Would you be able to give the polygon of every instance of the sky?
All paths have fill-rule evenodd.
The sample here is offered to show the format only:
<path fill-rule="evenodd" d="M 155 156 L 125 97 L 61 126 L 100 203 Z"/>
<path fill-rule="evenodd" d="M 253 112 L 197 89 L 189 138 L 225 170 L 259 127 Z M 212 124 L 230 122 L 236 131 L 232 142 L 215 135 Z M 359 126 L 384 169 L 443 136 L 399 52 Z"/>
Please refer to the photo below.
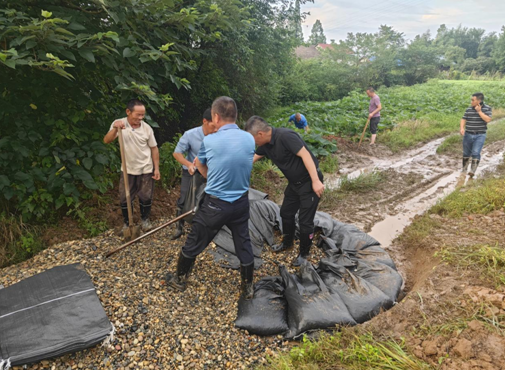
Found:
<path fill-rule="evenodd" d="M 332 38 L 337 41 L 346 38 L 348 32 L 365 32 L 372 33 L 376 32 L 381 24 L 385 24 L 404 34 L 407 39 L 412 39 L 417 35 L 430 30 L 433 38 L 440 24 L 446 24 L 449 28 L 456 27 L 460 24 L 464 27 L 472 27 L 483 28 L 488 32 L 495 31 L 499 33 L 505 22 L 505 0 L 353 0 L 314 0 L 314 3 L 307 3 L 301 6 L 302 12 L 310 12 L 302 26 L 306 41 L 317 18 L 321 21 L 328 44 Z"/>

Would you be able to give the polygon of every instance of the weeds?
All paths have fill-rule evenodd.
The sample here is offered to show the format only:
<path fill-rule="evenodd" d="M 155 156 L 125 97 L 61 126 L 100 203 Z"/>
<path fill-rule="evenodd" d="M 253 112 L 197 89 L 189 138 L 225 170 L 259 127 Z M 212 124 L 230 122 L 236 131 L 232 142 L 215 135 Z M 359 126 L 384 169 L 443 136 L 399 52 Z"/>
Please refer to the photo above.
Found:
<path fill-rule="evenodd" d="M 328 155 L 330 156 L 323 157 L 319 162 L 319 166 L 322 172 L 332 174 L 337 172 L 339 168 L 339 166 L 338 159 L 336 155 Z"/>
<path fill-rule="evenodd" d="M 505 183 L 504 179 L 492 179 L 494 178 L 481 181 L 478 187 L 468 188 L 464 192 L 456 191 L 452 193 L 440 202 L 434 206 L 430 212 L 454 218 L 461 217 L 464 213 L 473 214 L 485 214 L 504 207 L 505 205 Z"/>
<path fill-rule="evenodd" d="M 330 335 L 324 335 L 316 341 L 312 341 L 304 337 L 303 342 L 298 346 L 293 348 L 290 353 L 271 360 L 270 368 L 280 370 L 295 369 L 337 369 L 342 368 L 355 370 L 374 369 L 405 370 L 418 370 L 431 369 L 430 365 L 416 358 L 408 353 L 404 341 L 398 342 L 391 339 L 376 339 L 371 333 L 358 335 L 348 332 L 344 331 Z"/>
<path fill-rule="evenodd" d="M 346 175 L 342 176 L 339 183 L 339 190 L 343 192 L 348 192 L 365 193 L 370 191 L 374 189 L 378 184 L 386 179 L 386 174 L 383 172 L 374 170 L 374 171 L 367 173 L 363 173 L 358 176 L 354 178 L 350 178 Z"/>
<path fill-rule="evenodd" d="M 416 219 L 412 224 L 408 226 L 398 238 L 401 243 L 405 245 L 408 245 L 414 248 L 425 248 L 430 246 L 428 240 L 427 242 L 427 237 L 435 231 L 440 225 L 440 221 L 433 219 L 428 214 L 424 214 Z"/>
<path fill-rule="evenodd" d="M 32 256 L 42 250 L 45 247 L 39 237 L 39 229 L 36 227 L 28 225 L 22 222 L 22 219 L 3 213 L 0 216 L 0 267 L 4 267 L 11 264 L 20 262 Z"/>
<path fill-rule="evenodd" d="M 445 139 L 441 145 L 436 150 L 437 154 L 462 154 L 462 136 L 459 134 L 454 134 Z"/>
<path fill-rule="evenodd" d="M 444 262 L 456 265 L 456 266 L 462 268 L 475 270 L 491 279 L 497 287 L 505 285 L 505 249 L 497 245 L 496 246 L 482 245 L 475 245 L 471 246 L 445 247 L 435 254 L 436 256 L 441 258 Z"/>

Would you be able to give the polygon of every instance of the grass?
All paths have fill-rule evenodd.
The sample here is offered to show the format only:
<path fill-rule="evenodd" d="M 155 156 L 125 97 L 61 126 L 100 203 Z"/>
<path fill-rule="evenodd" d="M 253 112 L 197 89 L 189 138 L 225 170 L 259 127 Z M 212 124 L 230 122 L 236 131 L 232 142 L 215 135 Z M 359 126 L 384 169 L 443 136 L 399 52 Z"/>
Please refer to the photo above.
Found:
<path fill-rule="evenodd" d="M 430 246 L 429 242 L 427 237 L 435 231 L 440 225 L 440 221 L 435 219 L 431 218 L 427 212 L 421 216 L 417 218 L 414 222 L 405 228 L 403 232 L 398 238 L 398 239 L 402 244 L 411 246 L 415 249 L 422 249 Z"/>
<path fill-rule="evenodd" d="M 475 187 L 465 189 L 465 191 L 455 191 L 449 195 L 431 209 L 430 212 L 453 218 L 457 218 L 467 214 L 485 214 L 505 207 L 505 179 L 501 178 L 491 178 L 480 181 Z"/>
<path fill-rule="evenodd" d="M 39 228 L 23 223 L 22 220 L 13 216 L 2 213 L 0 216 L 0 268 L 11 264 L 18 263 L 27 259 L 44 249 L 44 245 L 40 238 L 40 232 Z"/>
<path fill-rule="evenodd" d="M 505 250 L 502 246 L 478 245 L 467 246 L 445 247 L 435 254 L 445 262 L 452 264 L 465 269 L 473 269 L 484 275 L 489 279 L 493 281 L 496 287 L 505 286 Z"/>
<path fill-rule="evenodd" d="M 424 370 L 433 369 L 430 365 L 410 354 L 403 341 L 399 342 L 389 338 L 376 338 L 370 333 L 358 335 L 344 329 L 343 331 L 330 335 L 326 334 L 317 340 L 313 341 L 304 337 L 303 341 L 299 346 L 295 347 L 287 354 L 283 354 L 271 360 L 269 366 L 264 368 L 280 370 L 297 369 L 303 370 L 316 369 L 320 370 L 339 369 L 357 370 L 374 369 L 405 370 Z"/>
<path fill-rule="evenodd" d="M 414 120 L 406 121 L 399 124 L 392 130 L 383 134 L 380 139 L 382 143 L 389 147 L 395 153 L 409 148 L 421 142 L 426 142 L 435 138 L 450 134 L 459 130 L 459 122 L 461 118 L 461 114 L 443 114 L 434 112 Z"/>
<path fill-rule="evenodd" d="M 337 172 L 339 168 L 339 166 L 338 159 L 336 155 L 332 154 L 333 155 L 326 156 L 319 160 L 319 167 L 323 173 L 332 174 Z"/>
<path fill-rule="evenodd" d="M 282 197 L 287 181 L 282 173 L 278 168 L 271 160 L 265 158 L 254 163 L 251 175 L 251 187 L 268 194 L 270 199 L 278 203 Z"/>
<path fill-rule="evenodd" d="M 346 175 L 342 176 L 339 183 L 339 191 L 344 192 L 365 193 L 375 189 L 378 184 L 386 179 L 387 176 L 383 171 L 374 171 L 367 173 L 362 173 L 358 176 L 354 178 L 350 178 Z"/>

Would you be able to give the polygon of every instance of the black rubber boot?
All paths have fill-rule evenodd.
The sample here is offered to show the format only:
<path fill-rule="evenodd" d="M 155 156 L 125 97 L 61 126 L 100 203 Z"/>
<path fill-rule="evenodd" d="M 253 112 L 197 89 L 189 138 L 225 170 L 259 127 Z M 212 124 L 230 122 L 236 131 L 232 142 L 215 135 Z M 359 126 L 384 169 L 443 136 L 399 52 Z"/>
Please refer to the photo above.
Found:
<path fill-rule="evenodd" d="M 253 279 L 254 271 L 254 262 L 246 266 L 241 265 L 241 295 L 244 299 L 249 300 L 253 299 L 254 293 Z"/>
<path fill-rule="evenodd" d="M 165 280 L 169 286 L 180 291 L 184 291 L 186 288 L 186 281 L 191 271 L 195 261 L 195 258 L 189 258 L 183 255 L 182 250 L 179 255 L 177 266 L 177 270 L 175 275 L 171 274 L 167 274 Z"/>
<path fill-rule="evenodd" d="M 149 205 L 145 205 L 141 202 L 139 202 L 140 207 L 141 219 L 144 220 L 148 220 L 150 216 L 152 204 L 150 203 Z"/>
<path fill-rule="evenodd" d="M 129 226 L 129 222 L 128 211 L 126 203 L 123 205 L 125 206 L 121 205 L 121 209 L 124 222 L 125 225 L 128 226 Z"/>
<path fill-rule="evenodd" d="M 463 157 L 463 163 L 462 161 L 463 166 L 462 168 L 462 172 L 467 172 L 468 166 L 470 162 L 470 157 Z"/>
<path fill-rule="evenodd" d="M 472 159 L 471 163 L 471 167 L 469 172 L 469 176 L 473 178 L 475 174 L 477 168 L 479 164 L 480 160 L 476 159 Z"/>
<path fill-rule="evenodd" d="M 180 220 L 177 225 L 177 228 L 174 234 L 171 238 L 171 240 L 175 240 L 179 238 L 183 235 L 184 231 L 183 226 L 184 228 L 184 220 Z M 178 208 L 176 212 L 176 217 L 180 216 L 182 214 L 182 210 Z"/>
<path fill-rule="evenodd" d="M 294 261 L 292 263 L 293 266 L 298 267 L 307 260 L 307 258 L 309 255 L 310 250 L 312 242 L 312 239 L 313 233 L 300 233 L 300 250 L 298 255 Z"/>
<path fill-rule="evenodd" d="M 284 251 L 292 248 L 294 239 L 295 229 L 296 227 L 294 222 L 285 222 L 283 219 L 283 239 L 281 244 L 272 245 L 271 250 L 276 253 Z"/>

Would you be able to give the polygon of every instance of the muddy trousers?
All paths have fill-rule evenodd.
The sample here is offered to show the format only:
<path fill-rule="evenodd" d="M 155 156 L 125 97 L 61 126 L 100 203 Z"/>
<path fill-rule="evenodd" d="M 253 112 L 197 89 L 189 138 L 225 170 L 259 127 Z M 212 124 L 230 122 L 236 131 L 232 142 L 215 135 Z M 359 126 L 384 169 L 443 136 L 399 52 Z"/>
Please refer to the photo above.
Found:
<path fill-rule="evenodd" d="M 299 183 L 290 182 L 284 192 L 284 199 L 280 210 L 280 214 L 283 224 L 283 228 L 290 230 L 294 230 L 296 212 L 299 212 L 299 222 L 300 234 L 309 234 L 312 236 L 314 229 L 314 219 L 320 198 L 313 192 L 311 179 L 307 181 Z M 323 176 L 320 170 L 318 169 L 319 180 L 323 181 Z"/>
<path fill-rule="evenodd" d="M 188 236 L 185 244 L 182 249 L 183 256 L 187 258 L 196 258 L 209 244 L 223 226 L 227 226 L 231 231 L 237 257 L 240 261 L 242 266 L 247 266 L 254 263 L 254 258 L 250 239 L 248 223 L 249 219 L 249 206 L 248 191 L 241 198 L 231 203 L 222 200 L 206 194 L 204 198 L 203 203 L 195 215 L 192 224 L 191 232 Z"/>
<path fill-rule="evenodd" d="M 154 185 L 153 172 L 148 174 L 136 175 L 128 175 L 129 188 L 132 207 L 136 195 L 139 199 L 141 219 L 145 220 L 149 219 L 151 209 L 154 190 Z M 129 225 L 125 186 L 123 175 L 121 171 L 119 186 L 120 204 L 125 225 Z"/>
<path fill-rule="evenodd" d="M 466 131 L 463 140 L 463 165 L 462 172 L 466 173 L 469 164 L 470 166 L 469 176 L 473 176 L 474 175 L 479 164 L 481 156 L 481 151 L 485 142 L 486 136 L 486 132 L 470 132 Z"/>

